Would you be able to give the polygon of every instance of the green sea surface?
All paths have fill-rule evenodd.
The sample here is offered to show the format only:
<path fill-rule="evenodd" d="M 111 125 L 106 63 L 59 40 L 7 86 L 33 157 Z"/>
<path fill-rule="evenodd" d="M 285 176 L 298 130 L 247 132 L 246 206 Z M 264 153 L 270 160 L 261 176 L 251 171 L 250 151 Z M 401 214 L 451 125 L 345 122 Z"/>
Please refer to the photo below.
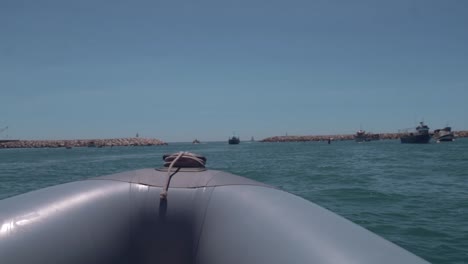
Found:
<path fill-rule="evenodd" d="M 433 263 L 468 263 L 468 139 L 458 139 L 454 142 L 423 144 L 401 144 L 396 140 L 373 141 L 359 144 L 352 141 L 333 142 L 329 145 L 325 142 L 279 143 L 242 142 L 238 145 L 229 145 L 225 142 L 212 142 L 193 145 L 189 143 L 173 143 L 166 146 L 56 149 L 0 149 L 0 199 L 57 184 L 85 179 L 92 177 L 135 169 L 162 166 L 162 154 L 184 151 L 193 152 L 207 156 L 207 168 L 226 171 L 272 185 L 307 199 L 349 219 Z"/>

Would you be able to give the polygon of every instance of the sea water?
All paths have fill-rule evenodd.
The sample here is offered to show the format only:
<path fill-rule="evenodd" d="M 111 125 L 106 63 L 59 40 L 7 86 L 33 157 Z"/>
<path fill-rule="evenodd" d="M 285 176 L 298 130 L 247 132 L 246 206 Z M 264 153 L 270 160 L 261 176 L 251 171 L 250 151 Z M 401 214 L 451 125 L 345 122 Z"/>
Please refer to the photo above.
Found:
<path fill-rule="evenodd" d="M 272 185 L 307 199 L 347 218 L 433 263 L 468 263 L 468 139 L 459 139 L 455 142 L 423 144 L 401 144 L 396 140 L 377 141 L 362 143 L 346 141 L 328 143 L 324 142 L 277 143 L 243 142 L 238 145 L 229 145 L 225 142 L 204 143 L 195 145 L 188 143 L 173 143 L 166 146 L 56 149 L 0 149 L 0 199 L 57 184 L 85 179 L 91 177 L 136 169 L 162 166 L 162 154 L 180 151 L 190 151 L 206 156 L 208 168 L 230 172 Z"/>

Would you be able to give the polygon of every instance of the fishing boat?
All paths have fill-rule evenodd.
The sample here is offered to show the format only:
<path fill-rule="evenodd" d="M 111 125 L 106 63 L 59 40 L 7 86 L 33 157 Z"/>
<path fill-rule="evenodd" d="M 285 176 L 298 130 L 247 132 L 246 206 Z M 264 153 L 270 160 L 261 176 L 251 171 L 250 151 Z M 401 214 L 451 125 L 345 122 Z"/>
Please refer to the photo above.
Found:
<path fill-rule="evenodd" d="M 429 132 L 429 127 L 422 122 L 420 122 L 420 125 L 416 127 L 414 132 L 409 132 L 403 133 L 400 137 L 401 143 L 405 143 L 424 144 L 429 143 L 431 136 Z"/>
<path fill-rule="evenodd" d="M 264 264 L 295 263 L 347 263 L 376 264 L 405 263 L 420 264 L 428 262 L 398 246 L 336 214 L 302 198 L 271 186 L 229 173 L 206 168 L 206 157 L 184 152 L 164 156 L 164 166 L 125 172 L 58 185 L 0 200 L 0 258 L 2 263 L 34 263 L 38 264 L 61 263 L 77 264 L 136 263 L 203 263 L 207 264 L 230 263 Z"/>
<path fill-rule="evenodd" d="M 442 129 L 438 129 L 434 130 L 434 139 L 438 142 L 443 142 L 454 141 L 455 135 L 454 137 L 454 133 L 451 131 L 451 127 L 447 127 L 449 126 L 446 127 Z"/>
<path fill-rule="evenodd" d="M 228 139 L 228 144 L 239 144 L 240 142 L 240 138 L 235 136 L 232 137 Z"/>
<path fill-rule="evenodd" d="M 361 129 L 359 130 L 358 130 L 354 136 L 356 142 L 360 143 L 364 142 L 368 142 L 374 140 L 378 140 L 380 139 L 380 135 L 379 134 L 365 133 L 367 132 Z"/>
<path fill-rule="evenodd" d="M 196 140 L 193 140 L 192 144 L 200 144 L 200 141 L 198 139 L 194 139 Z"/>
<path fill-rule="evenodd" d="M 372 140 L 368 136 L 365 131 L 360 129 L 360 130 L 357 131 L 354 137 L 355 137 L 355 141 L 359 143 L 364 142 L 366 142 Z"/>

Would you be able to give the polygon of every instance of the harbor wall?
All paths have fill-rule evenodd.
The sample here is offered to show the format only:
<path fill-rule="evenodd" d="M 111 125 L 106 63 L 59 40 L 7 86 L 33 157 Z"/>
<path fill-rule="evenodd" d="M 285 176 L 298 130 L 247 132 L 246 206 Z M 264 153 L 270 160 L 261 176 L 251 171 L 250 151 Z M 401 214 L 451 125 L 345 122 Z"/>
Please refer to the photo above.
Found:
<path fill-rule="evenodd" d="M 265 138 L 259 142 L 297 142 L 318 141 L 328 141 L 328 139 L 332 139 L 333 141 L 354 140 L 355 138 L 355 134 L 343 134 L 339 135 L 315 135 L 293 136 L 276 136 Z M 381 140 L 395 139 L 399 139 L 402 133 L 381 133 L 379 134 L 370 134 L 373 135 L 378 135 Z M 468 137 L 468 129 L 463 131 L 454 131 L 455 137 L 461 138 L 464 137 Z"/>
<path fill-rule="evenodd" d="M 18 140 L 6 142 L 0 142 L 0 149 L 3 148 L 49 148 L 72 147 L 102 147 L 125 146 L 146 146 L 163 145 L 168 144 L 158 139 L 148 138 L 117 138 L 113 139 L 97 139 L 63 140 Z"/>

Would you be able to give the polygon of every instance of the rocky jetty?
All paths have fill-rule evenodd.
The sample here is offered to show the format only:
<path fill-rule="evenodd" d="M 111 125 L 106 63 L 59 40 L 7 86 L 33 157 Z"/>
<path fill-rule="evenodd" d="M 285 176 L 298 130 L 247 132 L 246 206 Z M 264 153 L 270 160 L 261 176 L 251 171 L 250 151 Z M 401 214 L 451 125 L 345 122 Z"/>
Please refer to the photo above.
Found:
<path fill-rule="evenodd" d="M 317 135 L 295 136 L 279 136 L 269 137 L 262 140 L 259 142 L 297 142 L 318 141 L 328 141 L 329 138 L 335 141 L 354 140 L 354 134 L 344 134 L 342 135 Z M 380 136 L 378 137 L 382 140 L 395 139 L 399 139 L 401 134 L 399 133 L 379 133 L 381 134 L 374 134 Z M 455 132 L 455 137 L 468 137 L 468 131 L 459 131 Z"/>
<path fill-rule="evenodd" d="M 64 147 L 68 148 L 77 147 L 102 147 L 125 146 L 147 146 L 164 145 L 168 144 L 158 139 L 146 138 L 116 138 L 114 139 L 96 139 L 74 140 L 20 140 L 0 143 L 0 149 L 3 148 L 59 148 Z"/>
<path fill-rule="evenodd" d="M 468 137 L 468 130 L 464 130 L 466 131 L 455 131 L 454 133 L 455 137 L 459 137 L 460 138 L 464 137 Z"/>
<path fill-rule="evenodd" d="M 354 139 L 354 135 L 309 135 L 307 136 L 277 136 L 266 138 L 260 141 L 261 142 L 298 142 L 317 141 L 328 141 L 328 139 L 337 140 L 350 140 Z"/>

